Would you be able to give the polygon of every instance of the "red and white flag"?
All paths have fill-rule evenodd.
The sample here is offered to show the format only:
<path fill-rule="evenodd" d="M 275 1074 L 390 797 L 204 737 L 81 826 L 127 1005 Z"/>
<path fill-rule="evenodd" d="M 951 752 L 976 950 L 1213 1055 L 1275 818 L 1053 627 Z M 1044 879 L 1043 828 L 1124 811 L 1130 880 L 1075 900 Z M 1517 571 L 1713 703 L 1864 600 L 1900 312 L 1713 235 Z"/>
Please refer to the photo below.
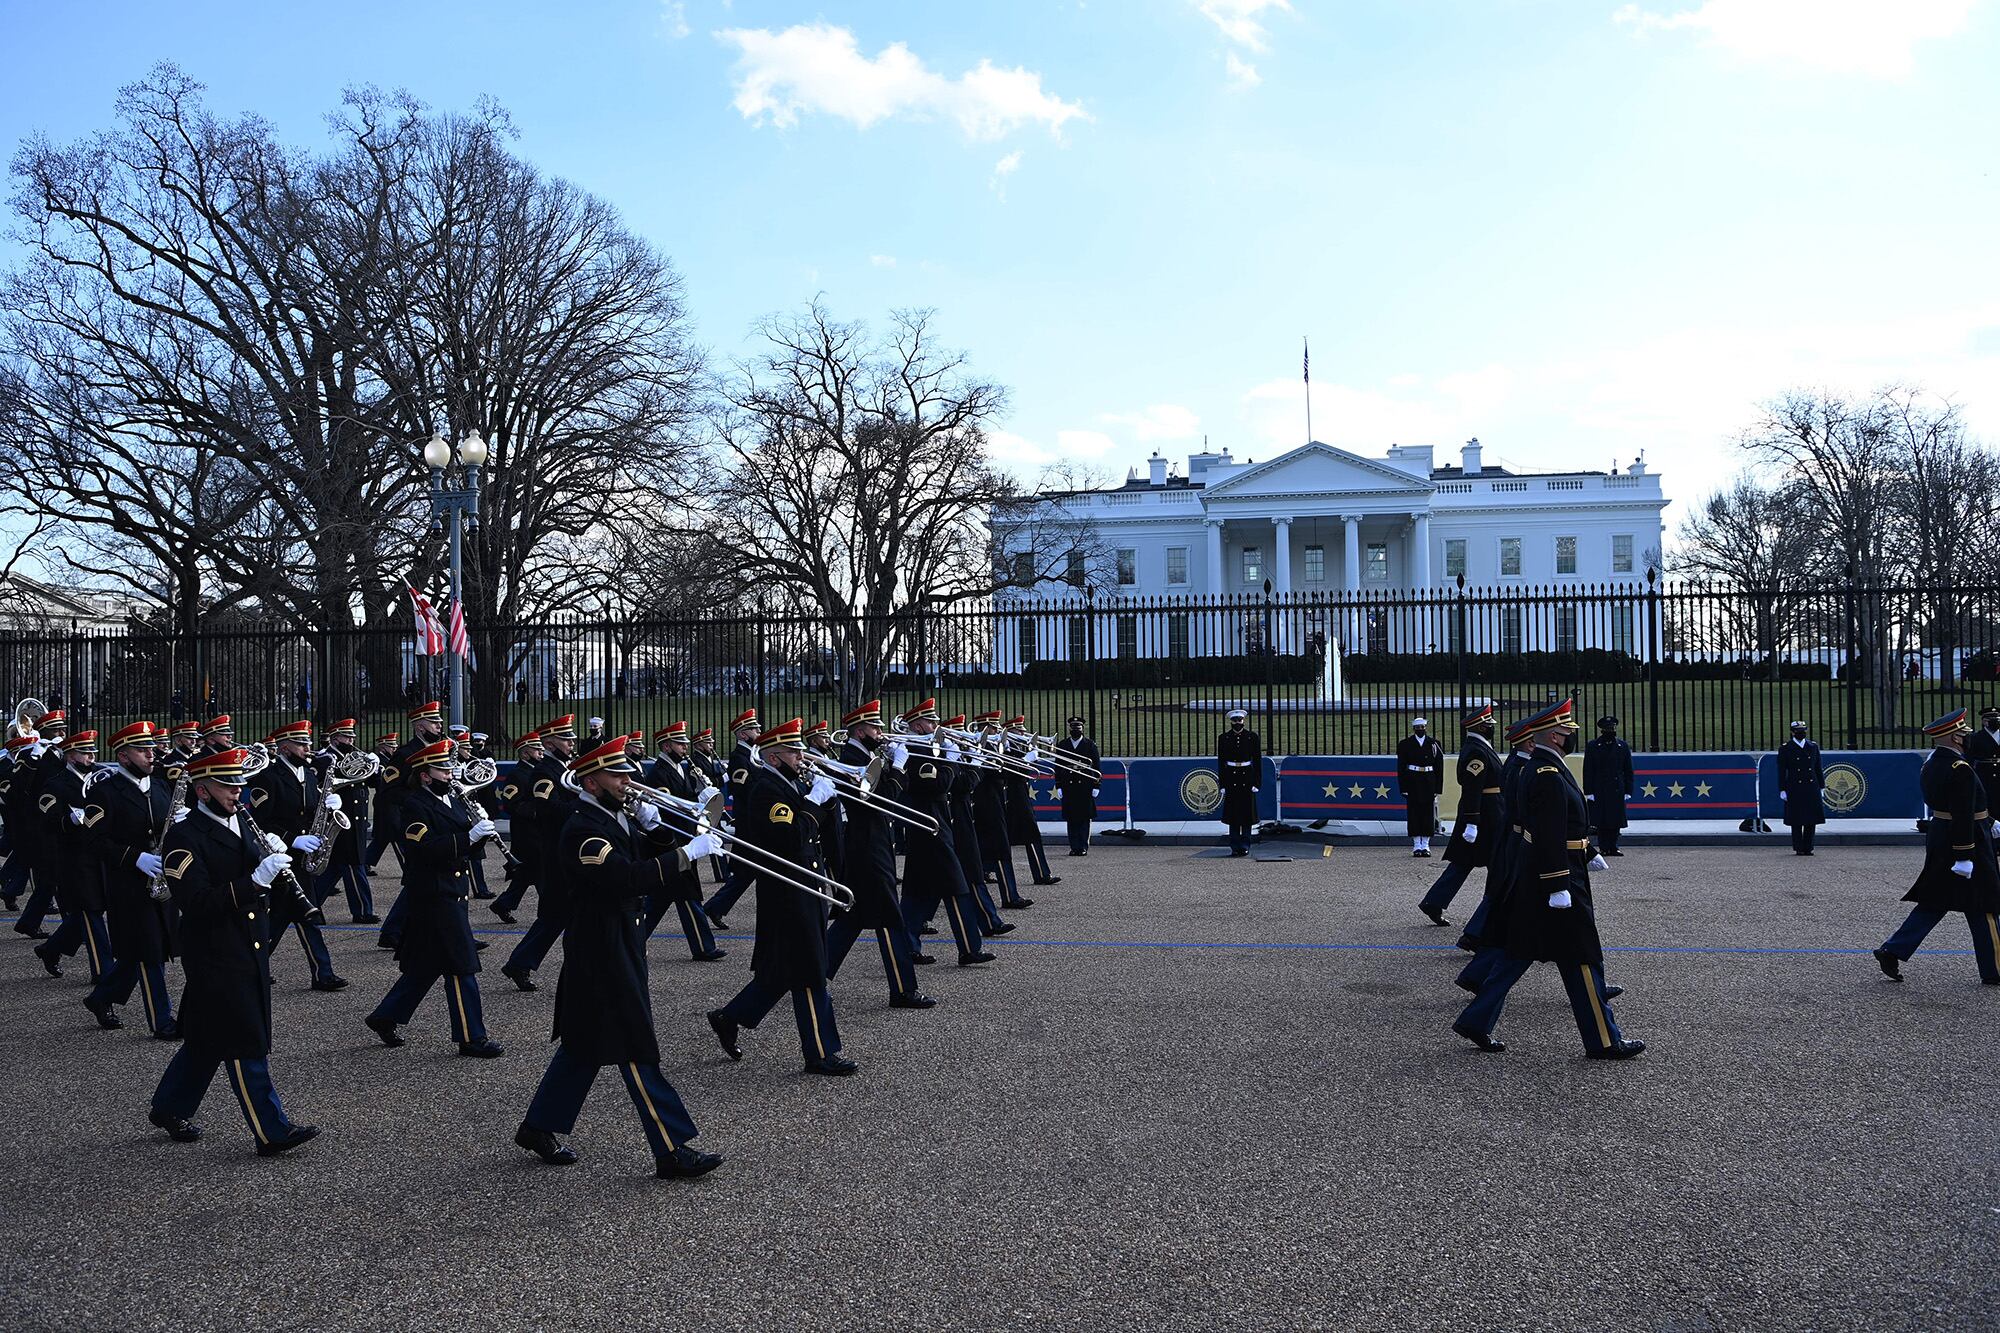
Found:
<path fill-rule="evenodd" d="M 450 606 L 450 650 L 468 662 L 472 661 L 472 655 L 463 607 L 462 599 L 454 599 Z"/>
<path fill-rule="evenodd" d="M 446 640 L 444 629 L 430 600 L 406 582 L 406 587 L 412 601 L 416 624 L 418 652 L 421 656 L 436 656 L 444 653 Z"/>

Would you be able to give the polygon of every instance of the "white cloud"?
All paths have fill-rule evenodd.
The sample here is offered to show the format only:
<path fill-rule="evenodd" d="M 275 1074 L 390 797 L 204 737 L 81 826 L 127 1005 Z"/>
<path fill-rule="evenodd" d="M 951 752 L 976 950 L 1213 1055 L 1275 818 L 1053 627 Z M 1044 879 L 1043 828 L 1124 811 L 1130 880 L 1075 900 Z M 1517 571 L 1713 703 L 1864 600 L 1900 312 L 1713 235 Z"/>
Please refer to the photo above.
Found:
<path fill-rule="evenodd" d="M 1793 63 L 1830 73 L 1900 78 L 1913 72 L 1915 44 L 1954 35 L 1965 27 L 1976 0 L 1702 0 L 1696 7 L 1663 11 L 1628 2 L 1616 11 L 1613 20 L 1643 33 L 1684 29 L 1702 34 L 1708 44 L 1748 59 Z"/>
<path fill-rule="evenodd" d="M 662 0 L 661 9 L 661 23 L 664 30 L 674 39 L 683 39 L 690 35 L 691 29 L 686 19 L 685 0 Z"/>
<path fill-rule="evenodd" d="M 1268 33 L 1262 22 L 1266 12 L 1291 12 L 1290 0 L 1192 0 L 1197 10 L 1215 24 L 1229 41 L 1253 51 L 1265 51 Z"/>
<path fill-rule="evenodd" d="M 1373 456 L 1392 443 L 1447 445 L 1493 427 L 1493 421 L 1512 393 L 1515 375 L 1506 366 L 1492 365 L 1427 381 L 1417 375 L 1397 375 L 1380 387 L 1322 383 L 1313 385 L 1311 400 L 1314 438 Z M 1306 440 L 1306 393 L 1301 378 L 1288 377 L 1255 386 L 1244 395 L 1239 413 L 1249 435 L 1259 443 L 1280 448 L 1295 447 Z"/>
<path fill-rule="evenodd" d="M 1255 66 L 1239 58 L 1233 51 L 1226 55 L 1225 62 L 1228 78 L 1232 85 L 1242 88 L 1249 88 L 1257 86 L 1261 83 L 1261 78 Z"/>
<path fill-rule="evenodd" d="M 1109 435 L 1099 431 L 1082 429 L 1067 429 L 1057 431 L 1057 441 L 1059 456 L 1067 459 L 1088 458 L 1100 458 L 1113 451 L 1117 445 Z"/>
<path fill-rule="evenodd" d="M 893 43 L 871 58 L 862 54 L 852 32 L 821 21 L 774 32 L 764 29 L 729 29 L 715 35 L 738 50 L 734 106 L 747 120 L 789 129 L 805 114 L 828 114 L 864 129 L 890 117 L 949 118 L 972 140 L 994 140 L 1023 127 L 1042 125 L 1058 138 L 1067 121 L 1088 118 L 1082 107 L 1043 90 L 1040 75 L 1022 68 L 1002 69 L 985 60 L 954 79 L 932 71 L 902 43 Z"/>
<path fill-rule="evenodd" d="M 895 268 L 898 262 L 896 256 L 883 254 L 872 254 L 869 261 L 872 266 L 879 268 Z"/>
<path fill-rule="evenodd" d="M 1054 462 L 1059 455 L 1053 450 L 1012 432 L 996 429 L 988 431 L 986 436 L 990 455 L 997 464 L 1021 468 L 1034 468 L 1046 466 Z"/>
<path fill-rule="evenodd" d="M 1194 411 L 1180 404 L 1153 404 L 1137 412 L 1100 414 L 1099 420 L 1107 424 L 1126 427 L 1135 439 L 1145 442 L 1187 440 L 1196 438 L 1200 433 L 1200 418 Z"/>
<path fill-rule="evenodd" d="M 989 187 L 1004 201 L 1006 197 L 1006 185 L 1008 178 L 1017 172 L 1023 159 L 1023 151 L 1017 149 L 1004 156 L 996 163 L 989 181 Z"/>

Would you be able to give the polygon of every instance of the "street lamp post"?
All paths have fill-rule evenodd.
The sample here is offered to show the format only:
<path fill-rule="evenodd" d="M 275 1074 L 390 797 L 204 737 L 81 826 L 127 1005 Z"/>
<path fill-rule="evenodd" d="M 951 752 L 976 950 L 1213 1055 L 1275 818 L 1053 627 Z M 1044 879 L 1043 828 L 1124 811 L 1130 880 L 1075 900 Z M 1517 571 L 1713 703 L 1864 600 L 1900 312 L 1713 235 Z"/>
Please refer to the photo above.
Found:
<path fill-rule="evenodd" d="M 476 429 L 469 430 L 454 449 L 442 433 L 435 435 L 422 450 L 423 461 L 430 469 L 431 520 L 447 524 L 449 535 L 449 594 L 452 604 L 462 607 L 462 574 L 461 535 L 462 521 L 477 521 L 479 511 L 480 471 L 488 456 L 488 447 Z M 453 725 L 465 724 L 464 661 L 447 640 L 447 650 L 450 655 L 449 720 Z"/>

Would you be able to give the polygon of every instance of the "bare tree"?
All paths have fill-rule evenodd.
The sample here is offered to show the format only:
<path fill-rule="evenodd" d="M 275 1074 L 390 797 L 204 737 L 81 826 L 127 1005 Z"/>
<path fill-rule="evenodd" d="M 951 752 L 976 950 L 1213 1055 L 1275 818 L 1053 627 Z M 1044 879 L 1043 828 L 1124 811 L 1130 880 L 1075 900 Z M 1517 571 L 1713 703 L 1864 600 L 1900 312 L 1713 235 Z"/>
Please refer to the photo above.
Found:
<path fill-rule="evenodd" d="M 1794 644 L 1812 617 L 1813 595 L 1828 574 L 1838 575 L 1840 558 L 1824 539 L 1817 516 L 1797 485 L 1767 487 L 1746 472 L 1699 504 L 1682 522 L 1674 561 L 1677 573 L 1724 584 L 1743 595 L 1718 602 L 1727 622 L 1727 637 L 1736 644 L 1752 643 L 1774 680 L 1779 676 L 1781 651 Z"/>
<path fill-rule="evenodd" d="M 1911 630 L 1939 651 L 1942 681 L 1949 686 L 1955 678 L 1957 649 L 1966 639 L 1970 600 L 1965 588 L 1992 576 L 1996 502 L 2000 500 L 2000 465 L 1968 438 L 1958 405 L 1893 385 L 1877 395 L 1877 411 L 1900 464 L 1902 480 L 1897 496 L 1900 563 L 1904 566 L 1921 604 L 1913 607 Z"/>

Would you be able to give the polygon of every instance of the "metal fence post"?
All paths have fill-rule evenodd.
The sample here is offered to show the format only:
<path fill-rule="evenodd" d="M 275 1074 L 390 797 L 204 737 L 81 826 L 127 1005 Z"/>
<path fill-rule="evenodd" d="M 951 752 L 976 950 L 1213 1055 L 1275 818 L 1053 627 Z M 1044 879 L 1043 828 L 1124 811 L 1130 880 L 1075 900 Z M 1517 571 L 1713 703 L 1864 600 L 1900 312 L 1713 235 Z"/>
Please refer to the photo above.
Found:
<path fill-rule="evenodd" d="M 760 600 L 757 610 L 756 643 L 755 706 L 760 723 L 765 719 L 767 707 L 767 630 L 768 610 L 766 604 Z"/>
<path fill-rule="evenodd" d="M 1659 680 L 1661 594 L 1657 569 L 1649 566 L 1647 573 L 1647 641 L 1648 727 L 1647 750 L 1657 751 L 1660 747 L 1662 731 Z"/>
<path fill-rule="evenodd" d="M 1851 751 L 1857 749 L 1859 694 L 1862 672 L 1858 657 L 1856 591 L 1854 568 L 1851 563 L 1846 570 L 1843 586 L 1843 605 L 1845 626 L 1846 718 L 1846 748 Z"/>
<path fill-rule="evenodd" d="M 1452 609 L 1453 623 L 1453 642 L 1458 692 L 1458 705 L 1461 716 L 1469 712 L 1469 672 L 1467 656 L 1467 621 L 1465 595 L 1466 577 L 1461 573 L 1456 578 L 1456 591 Z"/>
<path fill-rule="evenodd" d="M 1260 650 L 1264 663 L 1264 732 L 1275 752 L 1279 746 L 1275 723 L 1275 706 L 1273 676 L 1275 652 L 1275 633 L 1273 601 L 1273 581 L 1268 578 L 1263 581 L 1262 628 Z"/>

